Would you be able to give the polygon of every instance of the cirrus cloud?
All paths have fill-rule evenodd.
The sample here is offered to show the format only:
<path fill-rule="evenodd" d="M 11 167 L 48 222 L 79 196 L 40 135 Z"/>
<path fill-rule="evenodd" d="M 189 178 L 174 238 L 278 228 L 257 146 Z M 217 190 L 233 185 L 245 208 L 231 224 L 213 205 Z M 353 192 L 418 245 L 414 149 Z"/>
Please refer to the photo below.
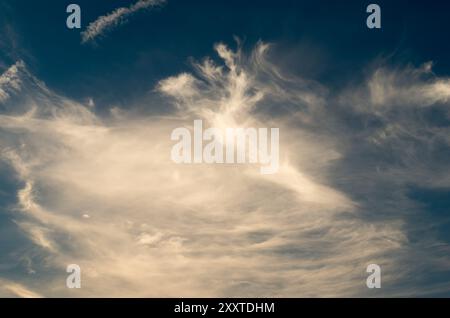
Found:
<path fill-rule="evenodd" d="M 98 37 L 103 35 L 107 32 L 117 27 L 125 22 L 128 17 L 141 10 L 146 9 L 164 4 L 167 0 L 140 0 L 128 7 L 122 7 L 118 8 L 111 12 L 105 15 L 99 17 L 88 25 L 86 30 L 81 33 L 82 43 L 86 43 L 94 40 Z"/>
<path fill-rule="evenodd" d="M 23 272 L 14 281 L 15 295 L 24 296 L 35 290 L 45 296 L 134 296 L 138 297 L 257 296 L 369 296 L 365 283 L 365 267 L 372 262 L 383 267 L 383 289 L 375 292 L 384 296 L 428 295 L 435 292 L 448 292 L 448 286 L 415 281 L 415 273 L 430 269 L 439 271 L 449 267 L 448 244 L 432 235 L 418 242 L 410 241 L 411 232 L 419 227 L 410 221 L 422 208 L 406 196 L 409 184 L 431 187 L 449 186 L 448 163 L 441 162 L 433 147 L 448 145 L 448 127 L 437 127 L 428 122 L 425 126 L 416 109 L 447 106 L 446 94 L 431 102 L 426 92 L 435 89 L 446 93 L 448 79 L 403 76 L 411 71 L 376 71 L 361 85 L 332 95 L 322 84 L 306 79 L 282 74 L 266 55 L 271 45 L 259 42 L 249 55 L 220 43 L 214 47 L 222 62 L 216 63 L 209 59 L 194 63 L 194 71 L 161 79 L 155 91 L 175 106 L 171 116 L 137 115 L 125 110 L 106 116 L 97 115 L 94 108 L 54 93 L 30 73 L 24 65 L 12 73 L 21 80 L 21 109 L 4 108 L 0 116 L 0 157 L 19 181 L 13 219 L 32 244 L 17 261 L 17 271 Z M 176 165 L 170 161 L 170 131 L 181 126 L 191 128 L 192 120 L 200 118 L 213 127 L 280 127 L 280 173 L 271 176 L 260 175 L 256 167 L 225 165 Z M 69 291 L 65 286 L 65 267 L 74 262 L 82 267 L 82 289 Z M 393 79 L 387 93 L 377 87 L 389 78 Z M 0 88 L 6 91 L 14 77 L 7 75 Z M 290 105 L 287 114 L 272 110 Z M 394 106 L 399 104 L 409 104 L 399 113 Z M 420 133 L 425 131 L 431 138 L 420 140 Z M 385 111 L 377 112 L 382 97 Z M 404 94 L 412 86 L 416 95 Z M 354 115 L 351 125 L 344 117 Z"/>

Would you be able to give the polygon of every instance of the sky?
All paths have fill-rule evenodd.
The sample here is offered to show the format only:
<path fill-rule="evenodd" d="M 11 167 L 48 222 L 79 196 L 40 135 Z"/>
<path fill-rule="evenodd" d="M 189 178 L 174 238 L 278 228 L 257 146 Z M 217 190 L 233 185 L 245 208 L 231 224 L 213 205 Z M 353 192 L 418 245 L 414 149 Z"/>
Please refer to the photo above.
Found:
<path fill-rule="evenodd" d="M 450 297 L 450 53 L 448 15 L 450 4 L 443 1 L 375 1 L 381 7 L 381 30 L 366 27 L 368 1 L 265 1 L 99 0 L 47 1 L 0 0 L 0 297 Z M 280 167 L 276 174 L 260 175 L 259 166 L 214 164 L 180 165 L 170 160 L 172 130 L 178 127 L 191 128 L 197 118 L 210 127 L 278 127 L 280 132 Z M 67 6 L 73 2 L 81 7 L 81 29 L 66 28 Z M 81 269 L 81 289 L 66 288 L 67 265 L 76 263 Z M 368 264 L 380 265 L 382 288 L 370 289 L 366 286 Z"/>

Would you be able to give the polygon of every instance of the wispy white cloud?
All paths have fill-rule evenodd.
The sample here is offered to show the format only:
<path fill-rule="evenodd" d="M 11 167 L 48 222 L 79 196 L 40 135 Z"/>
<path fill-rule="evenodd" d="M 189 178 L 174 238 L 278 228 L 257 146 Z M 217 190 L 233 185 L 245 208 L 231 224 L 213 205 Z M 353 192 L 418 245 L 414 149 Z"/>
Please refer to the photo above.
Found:
<path fill-rule="evenodd" d="M 169 117 L 133 115 L 124 110 L 112 117 L 100 117 L 94 113 L 95 106 L 83 105 L 49 90 L 27 71 L 19 72 L 22 92 L 29 96 L 21 113 L 4 111 L 0 114 L 0 158 L 12 168 L 22 185 L 17 191 L 16 222 L 35 246 L 35 251 L 26 250 L 27 266 L 35 272 L 20 279 L 21 286 L 30 290 L 39 283 L 41 293 L 45 296 L 264 296 L 368 296 L 365 286 L 365 266 L 372 262 L 384 267 L 382 296 L 409 295 L 446 290 L 441 286 L 428 286 L 421 291 L 414 287 L 394 288 L 406 283 L 418 267 L 421 271 L 432 263 L 434 269 L 449 267 L 448 248 L 431 235 L 419 245 L 412 245 L 407 234 L 408 220 L 404 213 L 420 209 L 404 197 L 405 183 L 430 184 L 423 176 L 436 176 L 429 168 L 435 161 L 416 163 L 408 153 L 408 137 L 381 133 L 390 126 L 406 127 L 417 136 L 422 123 L 406 115 L 397 119 L 388 112 L 378 113 L 376 99 L 372 99 L 373 75 L 362 85 L 341 93 L 341 101 L 332 100 L 323 86 L 316 82 L 281 74 L 265 55 L 271 46 L 260 42 L 249 56 L 220 43 L 215 48 L 223 63 L 218 64 L 209 59 L 194 64 L 194 72 L 180 74 L 161 80 L 156 88 L 161 95 L 175 104 L 177 110 Z M 170 160 L 170 132 L 176 127 L 192 125 L 193 118 L 203 119 L 206 125 L 217 127 L 249 126 L 254 127 L 280 127 L 281 160 L 279 173 L 272 176 L 261 175 L 256 167 L 215 165 L 175 165 Z M 346 105 L 349 112 L 381 117 L 383 124 L 351 135 L 330 106 Z M 82 267 L 82 289 L 69 292 L 64 283 L 65 267 L 74 262 Z M 371 151 L 378 148 L 409 164 L 393 166 L 376 157 Z M 411 85 L 420 89 L 436 83 L 447 83 L 444 77 L 427 82 L 418 78 Z M 418 93 L 415 107 L 405 107 L 404 115 L 422 107 L 423 95 Z M 270 109 L 292 103 L 289 114 L 272 113 Z M 450 184 L 448 169 L 440 171 L 440 184 Z M 445 136 L 446 129 L 426 129 L 433 137 Z M 392 96 L 402 96 L 402 85 L 392 85 Z M 50 269 L 56 273 L 49 278 L 41 276 Z M 432 149 L 428 141 L 420 149 Z M 388 221 L 378 220 L 388 213 Z M 439 102 L 447 102 L 443 94 Z"/>
<path fill-rule="evenodd" d="M 385 67 L 380 67 L 376 69 L 367 81 L 367 85 L 358 87 L 356 91 L 351 92 L 343 98 L 356 98 L 352 100 L 352 106 L 359 106 L 359 111 L 377 113 L 379 114 L 387 112 L 395 107 L 405 108 L 406 107 L 410 108 L 431 106 L 437 103 L 448 103 L 450 100 L 450 79 L 445 77 L 436 77 L 433 73 L 432 68 L 433 62 L 427 62 L 417 68 L 409 66 L 399 70 L 392 69 Z"/>
<path fill-rule="evenodd" d="M 20 61 L 13 65 L 4 72 L 0 77 L 0 102 L 5 102 L 9 98 L 11 94 L 14 94 L 19 92 L 21 88 L 21 80 L 19 75 L 18 77 L 19 69 L 24 67 L 24 62 Z"/>
<path fill-rule="evenodd" d="M 116 9 L 110 13 L 99 17 L 88 25 L 86 30 L 81 33 L 82 43 L 85 43 L 94 40 L 98 37 L 120 25 L 124 23 L 130 16 L 138 11 L 152 7 L 164 4 L 167 0 L 140 0 L 128 7 L 121 7 Z"/>
<path fill-rule="evenodd" d="M 0 279 L 0 296 L 5 297 L 10 297 L 31 298 L 42 298 L 42 295 L 39 294 L 18 283 Z"/>

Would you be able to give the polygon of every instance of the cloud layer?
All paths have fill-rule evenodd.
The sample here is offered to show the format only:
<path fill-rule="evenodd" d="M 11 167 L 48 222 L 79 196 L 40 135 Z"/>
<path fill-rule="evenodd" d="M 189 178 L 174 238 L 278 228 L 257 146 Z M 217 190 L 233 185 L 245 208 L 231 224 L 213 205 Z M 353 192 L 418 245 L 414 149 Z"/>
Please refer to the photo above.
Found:
<path fill-rule="evenodd" d="M 333 93 L 319 83 L 280 72 L 267 56 L 270 45 L 259 42 L 249 55 L 219 43 L 214 48 L 220 59 L 219 64 L 208 58 L 193 65 L 194 71 L 162 79 L 156 88 L 161 98 L 175 106 L 170 116 L 146 116 L 124 111 L 100 117 L 93 108 L 52 92 L 19 62 L 2 75 L 0 83 L 2 110 L 0 117 L 2 161 L 18 180 L 16 204 L 12 208 L 14 221 L 33 247 L 10 257 L 18 273 L 0 291 L 1 295 L 32 296 L 135 296 L 139 297 L 256 296 L 407 296 L 449 292 L 447 286 L 417 280 L 416 273 L 428 270 L 443 271 L 450 266 L 448 243 L 431 234 L 415 242 L 411 233 L 422 229 L 412 218 L 422 214 L 422 207 L 407 196 L 410 185 L 439 189 L 450 186 L 448 163 L 440 157 L 450 143 L 448 125 L 438 125 L 425 116 L 430 109 L 440 109 L 448 116 L 449 79 L 432 75 L 431 64 L 394 70 L 384 67 L 377 67 L 363 84 Z M 202 119 L 210 127 L 280 127 L 280 169 L 277 175 L 260 175 L 257 166 L 227 165 L 176 165 L 170 161 L 171 131 L 180 126 L 191 128 L 193 119 Z M 383 267 L 383 289 L 371 292 L 365 287 L 366 267 L 371 262 Z M 65 286 L 65 266 L 75 263 L 82 267 L 82 289 L 69 291 Z M 149 105 L 157 101 L 151 99 L 144 102 Z"/>

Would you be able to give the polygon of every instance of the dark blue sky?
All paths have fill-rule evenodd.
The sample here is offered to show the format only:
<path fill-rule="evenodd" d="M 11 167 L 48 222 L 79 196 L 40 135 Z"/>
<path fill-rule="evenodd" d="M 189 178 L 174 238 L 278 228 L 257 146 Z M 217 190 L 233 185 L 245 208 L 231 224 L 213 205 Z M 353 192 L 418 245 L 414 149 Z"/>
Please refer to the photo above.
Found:
<path fill-rule="evenodd" d="M 434 72 L 444 74 L 450 72 L 450 44 L 445 40 L 448 27 L 448 15 L 450 4 L 444 1 L 377 1 L 382 10 L 382 30 L 369 30 L 365 25 L 366 15 L 365 8 L 371 1 L 306 1 L 280 0 L 274 5 L 273 1 L 188 1 L 172 0 L 160 8 L 138 13 L 127 23 L 109 33 L 96 44 L 80 44 L 80 30 L 70 30 L 65 27 L 66 6 L 75 1 L 20 1 L 3 1 L 1 23 L 14 27 L 17 55 L 23 58 L 36 74 L 51 87 L 75 98 L 94 97 L 99 105 L 120 101 L 126 103 L 152 88 L 159 79 L 189 68 L 189 56 L 198 59 L 212 54 L 212 44 L 222 41 L 232 45 L 234 35 L 244 40 L 245 45 L 252 46 L 259 40 L 276 43 L 278 64 L 292 71 L 324 82 L 328 85 L 339 85 L 358 74 L 363 74 L 368 64 L 379 58 L 386 63 L 412 63 L 419 64 L 432 59 L 435 63 Z M 90 22 L 120 6 L 125 6 L 131 1 L 91 1 L 82 0 L 76 1 L 82 8 L 82 32 Z M 120 97 L 117 92 L 116 87 L 121 87 Z"/>

